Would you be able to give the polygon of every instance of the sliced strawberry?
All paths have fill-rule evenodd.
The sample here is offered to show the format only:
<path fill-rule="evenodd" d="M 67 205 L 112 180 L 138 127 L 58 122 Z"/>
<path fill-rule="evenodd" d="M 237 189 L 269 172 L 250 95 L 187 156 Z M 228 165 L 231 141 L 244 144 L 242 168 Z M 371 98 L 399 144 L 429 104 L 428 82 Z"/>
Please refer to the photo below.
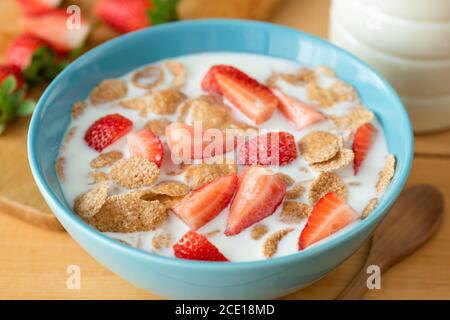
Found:
<path fill-rule="evenodd" d="M 66 52 L 80 47 L 84 42 L 88 35 L 90 30 L 90 26 L 87 20 L 80 18 L 80 25 L 78 26 L 74 25 L 73 28 L 69 28 L 68 25 L 70 14 L 66 13 L 66 9 L 57 9 L 39 14 L 28 15 L 24 18 L 23 23 L 24 31 L 46 41 L 49 44 L 57 51 Z"/>
<path fill-rule="evenodd" d="M 225 153 L 235 149 L 236 147 L 236 137 L 227 135 L 223 132 L 219 131 L 204 131 L 179 122 L 175 122 L 166 127 L 165 132 L 168 146 L 171 151 L 172 156 L 183 159 L 202 159 L 211 157 Z M 208 136 L 207 132 L 217 132 L 219 136 Z"/>
<path fill-rule="evenodd" d="M 278 105 L 278 107 L 283 114 L 288 120 L 289 122 L 295 129 L 300 130 L 310 125 L 326 120 L 327 118 L 324 114 L 318 111 L 304 103 L 285 94 L 278 89 L 272 89 L 272 91 L 278 98 L 280 102 Z"/>
<path fill-rule="evenodd" d="M 350 206 L 334 192 L 330 192 L 320 199 L 313 209 L 304 228 L 301 233 L 298 242 L 299 250 L 302 250 L 314 243 L 323 239 L 333 234 L 358 218 L 358 215 L 354 209 Z"/>
<path fill-rule="evenodd" d="M 29 13 L 41 13 L 47 11 L 49 11 L 56 8 L 61 4 L 62 0 L 17 0 L 21 5 L 26 12 Z"/>
<path fill-rule="evenodd" d="M 284 166 L 298 158 L 294 136 L 286 132 L 271 132 L 253 138 L 242 145 L 239 150 L 238 159 L 238 164 L 253 165 L 257 164 L 264 165 Z"/>
<path fill-rule="evenodd" d="M 164 153 L 163 145 L 160 140 L 155 134 L 148 130 L 144 129 L 137 132 L 129 134 L 127 137 L 128 144 L 128 148 L 131 156 L 137 156 L 148 159 L 153 162 L 160 168 Z"/>
<path fill-rule="evenodd" d="M 84 138 L 88 145 L 99 152 L 113 143 L 129 132 L 132 128 L 133 124 L 132 121 L 126 118 L 119 114 L 110 114 L 99 119 L 93 124 L 89 128 L 86 132 Z"/>
<path fill-rule="evenodd" d="M 357 130 L 355 135 L 352 149 L 354 153 L 354 173 L 356 176 L 371 147 L 374 141 L 378 130 L 370 123 L 367 123 L 360 126 Z"/>
<path fill-rule="evenodd" d="M 231 66 L 223 65 L 215 65 L 209 69 L 202 82 L 202 86 L 203 90 L 213 93 L 220 94 L 226 98 L 251 120 L 256 124 L 260 124 L 270 119 L 278 104 L 278 100 L 268 87 L 261 84 L 257 81 L 238 69 Z"/>
<path fill-rule="evenodd" d="M 178 258 L 194 260 L 213 261 L 220 261 L 225 262 L 229 261 L 206 237 L 193 231 L 188 231 L 177 243 L 173 245 L 174 255 Z"/>
<path fill-rule="evenodd" d="M 195 190 L 188 195 L 180 202 L 175 205 L 172 209 L 191 229 L 196 230 L 198 229 L 213 219 L 226 207 L 227 207 L 235 192 L 238 184 L 238 176 L 235 174 L 230 174 L 216 179 L 213 181 Z"/>
<path fill-rule="evenodd" d="M 235 235 L 259 221 L 274 213 L 284 198 L 286 191 L 286 184 L 276 175 L 269 170 L 262 167 L 253 166 L 245 169 L 241 174 L 239 178 L 239 186 L 230 208 L 227 225 L 225 232 L 227 236 Z"/>
<path fill-rule="evenodd" d="M 152 6 L 151 0 L 101 0 L 95 5 L 94 12 L 98 18 L 118 31 L 124 33 L 134 31 L 149 26 L 149 21 L 147 13 Z"/>
<path fill-rule="evenodd" d="M 16 82 L 16 88 L 14 89 L 21 89 L 24 83 L 24 80 L 20 70 L 17 66 L 13 65 L 1 64 L 0 67 L 0 85 L 1 85 L 4 79 L 9 76 L 13 76 L 15 78 Z"/>

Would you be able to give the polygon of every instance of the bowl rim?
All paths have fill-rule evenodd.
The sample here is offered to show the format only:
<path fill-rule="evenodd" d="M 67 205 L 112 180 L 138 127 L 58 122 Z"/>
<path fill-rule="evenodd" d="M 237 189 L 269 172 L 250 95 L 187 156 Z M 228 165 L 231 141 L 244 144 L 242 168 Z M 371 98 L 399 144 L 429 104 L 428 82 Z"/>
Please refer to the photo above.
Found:
<path fill-rule="evenodd" d="M 366 230 L 380 218 L 384 215 L 396 199 L 406 183 L 412 165 L 413 155 L 413 130 L 407 113 L 400 99 L 390 84 L 369 65 L 350 53 L 319 37 L 308 33 L 272 23 L 237 19 L 198 19 L 200 20 L 181 21 L 155 26 L 123 35 L 108 41 L 88 51 L 64 69 L 51 83 L 44 92 L 38 102 L 30 123 L 28 134 L 27 145 L 29 162 L 34 179 L 43 197 L 55 213 L 58 219 L 60 215 L 75 229 L 115 251 L 152 263 L 159 263 L 183 268 L 222 271 L 242 269 L 253 269 L 268 268 L 309 259 L 322 254 L 337 247 L 350 238 L 355 237 Z M 50 94 L 58 84 L 59 80 L 81 65 L 86 57 L 90 57 L 103 50 L 108 50 L 130 39 L 141 36 L 146 33 L 161 32 L 165 30 L 190 27 L 191 26 L 202 26 L 206 28 L 209 26 L 238 28 L 243 27 L 266 28 L 286 33 L 294 33 L 300 37 L 332 49 L 363 66 L 380 80 L 388 94 L 396 101 L 403 125 L 408 129 L 405 133 L 407 142 L 404 146 L 406 157 L 405 165 L 398 174 L 398 181 L 392 186 L 389 194 L 382 198 L 379 204 L 372 213 L 365 220 L 343 233 L 336 236 L 333 240 L 318 244 L 304 251 L 299 251 L 290 255 L 253 261 L 222 263 L 181 259 L 156 254 L 125 245 L 103 234 L 84 222 L 71 211 L 67 209 L 58 199 L 47 182 L 37 160 L 36 147 L 37 132 L 40 126 L 40 112 Z"/>

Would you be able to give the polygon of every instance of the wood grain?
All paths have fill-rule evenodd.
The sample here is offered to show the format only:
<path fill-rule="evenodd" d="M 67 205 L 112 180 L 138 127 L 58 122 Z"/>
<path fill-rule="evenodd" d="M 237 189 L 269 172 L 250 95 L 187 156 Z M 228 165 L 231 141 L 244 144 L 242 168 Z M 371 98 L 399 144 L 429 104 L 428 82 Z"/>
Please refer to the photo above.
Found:
<path fill-rule="evenodd" d="M 374 265 L 380 268 L 381 272 L 386 272 L 392 266 L 401 261 L 406 257 L 410 255 L 432 237 L 441 224 L 444 204 L 442 195 L 439 190 L 428 184 L 418 184 L 403 191 L 389 212 L 389 213 L 376 230 L 372 238 L 367 259 L 364 265 L 352 280 L 339 295 L 337 299 L 346 300 L 351 300 L 360 299 L 367 290 L 367 268 Z"/>
<path fill-rule="evenodd" d="M 154 299 L 158 297 L 135 287 L 120 278 L 95 261 L 74 242 L 68 234 L 43 231 L 7 215 L 0 215 L 0 299 Z M 450 299 L 450 222 L 447 216 L 450 211 L 446 208 L 442 227 L 438 232 L 427 244 L 414 254 L 391 269 L 382 278 L 382 289 L 369 291 L 364 297 L 370 299 Z M 26 152 L 26 136 L 29 118 L 17 120 L 0 138 L 0 194 L 42 210 L 50 212 L 39 193 L 30 173 Z M 415 159 L 412 173 L 408 184 L 431 183 L 443 192 L 446 202 L 450 202 L 450 159 L 445 156 L 450 154 L 450 132 L 435 135 L 421 136 L 416 139 L 416 151 L 421 155 Z M 283 0 L 283 5 L 275 13 L 271 21 L 317 34 L 322 37 L 327 37 L 328 0 Z M 285 297 L 285 299 L 334 299 L 361 266 L 367 253 L 366 245 L 342 265 L 313 285 L 303 290 Z M 9 13 L 20 15 L 14 0 L 0 0 L 0 51 L 18 30 Z M 66 286 L 67 267 L 74 264 L 80 266 L 82 274 L 81 290 L 68 290 Z M 104 27 L 93 37 L 92 46 L 116 34 Z M 8 6 L 16 11 L 5 11 Z M 444 152 L 444 156 L 434 156 Z"/>

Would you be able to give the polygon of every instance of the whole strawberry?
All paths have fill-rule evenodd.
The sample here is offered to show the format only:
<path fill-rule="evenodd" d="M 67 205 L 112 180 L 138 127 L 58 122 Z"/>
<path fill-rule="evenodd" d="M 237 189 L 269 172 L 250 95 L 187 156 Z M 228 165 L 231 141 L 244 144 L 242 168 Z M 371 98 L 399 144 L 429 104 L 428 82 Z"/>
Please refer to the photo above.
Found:
<path fill-rule="evenodd" d="M 46 42 L 30 34 L 24 34 L 14 39 L 5 50 L 5 59 L 7 63 L 18 67 L 22 72 L 28 84 L 35 84 L 44 81 L 52 80 L 64 67 L 66 64 L 59 59 L 53 49 L 48 46 Z"/>

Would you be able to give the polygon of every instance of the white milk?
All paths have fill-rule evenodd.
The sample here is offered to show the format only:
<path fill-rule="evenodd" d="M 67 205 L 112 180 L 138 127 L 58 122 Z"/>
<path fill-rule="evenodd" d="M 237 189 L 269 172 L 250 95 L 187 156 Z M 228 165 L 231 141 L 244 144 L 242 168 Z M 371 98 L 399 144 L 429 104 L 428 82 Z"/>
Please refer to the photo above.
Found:
<path fill-rule="evenodd" d="M 133 131 L 140 130 L 148 120 L 155 116 L 150 113 L 147 119 L 141 118 L 136 111 L 123 109 L 115 102 L 93 107 L 89 107 L 71 123 L 69 128 L 77 127 L 74 136 L 65 146 L 59 155 L 66 158 L 65 173 L 66 181 L 61 183 L 67 201 L 72 205 L 75 197 L 92 188 L 91 179 L 88 174 L 91 170 L 89 163 L 98 156 L 98 152 L 87 146 L 83 138 L 86 131 L 97 119 L 111 113 L 119 113 L 133 121 Z M 275 257 L 295 253 L 298 249 L 298 238 L 306 220 L 299 224 L 283 224 L 279 218 L 281 205 L 274 214 L 261 221 L 269 227 L 269 233 L 260 240 L 253 240 L 250 236 L 251 227 L 234 236 L 226 237 L 223 233 L 226 226 L 228 207 L 213 220 L 197 231 L 204 233 L 218 229 L 222 232 L 208 239 L 231 261 L 247 261 L 265 259 L 262 253 L 262 245 L 267 235 L 280 229 L 291 227 L 296 229 L 281 240 Z M 235 66 L 261 82 L 265 81 L 273 71 L 292 73 L 301 66 L 293 62 L 259 55 L 228 53 L 207 53 L 177 57 L 176 59 L 184 64 L 186 69 L 186 84 L 182 90 L 190 99 L 203 94 L 200 84 L 202 79 L 211 66 L 217 64 L 227 64 Z M 353 175 L 351 166 L 338 172 L 346 182 L 357 181 L 362 184 L 355 186 L 349 186 L 349 203 L 356 211 L 361 212 L 369 201 L 376 196 L 375 188 L 379 171 L 383 168 L 388 151 L 383 131 L 377 120 L 372 123 L 379 129 L 379 133 L 357 177 Z M 125 241 L 136 247 L 149 252 L 154 252 L 151 242 L 153 235 L 166 231 L 172 235 L 175 241 L 190 229 L 175 215 L 171 212 L 168 220 L 162 227 L 155 231 L 126 234 L 106 233 L 113 238 Z M 309 127 L 299 132 L 290 126 L 282 114 L 277 109 L 272 118 L 260 126 L 260 128 L 276 131 L 287 131 L 294 135 L 297 142 L 308 133 L 318 130 L 326 130 L 338 134 L 330 120 Z M 311 170 L 307 174 L 298 169 L 307 165 L 299 155 L 298 159 L 286 166 L 277 169 L 289 175 L 298 182 L 315 178 L 319 174 Z M 309 103 L 305 88 L 291 85 L 281 81 L 280 88 L 287 94 Z M 340 103 L 330 108 L 321 110 L 327 114 L 343 114 L 347 108 L 354 106 L 354 103 Z M 126 138 L 122 138 L 104 150 L 104 152 L 115 150 L 121 151 L 127 158 L 128 154 Z M 137 97 L 145 93 L 145 90 L 134 88 L 130 83 L 127 98 Z M 251 124 L 244 114 L 231 105 L 235 118 Z M 177 179 L 183 182 L 183 175 L 168 178 L 163 172 L 167 167 L 167 162 L 163 161 L 161 179 Z M 319 83 L 323 86 L 328 86 L 333 83 L 334 79 L 322 75 Z M 155 252 L 167 256 L 173 256 L 172 248 Z M 172 79 L 167 76 L 165 81 L 159 88 L 167 87 Z M 357 221 L 337 233 L 342 233 L 362 221 Z M 308 203 L 307 192 L 299 201 Z M 129 82 L 132 71 L 122 78 Z M 333 241 L 334 235 L 321 241 Z M 175 121 L 177 116 L 165 117 Z M 351 147 L 350 142 L 346 140 L 346 147 Z M 343 131 L 342 136 L 347 139 L 347 133 Z M 166 151 L 165 160 L 171 155 Z M 162 61 L 155 64 L 163 64 Z"/>

